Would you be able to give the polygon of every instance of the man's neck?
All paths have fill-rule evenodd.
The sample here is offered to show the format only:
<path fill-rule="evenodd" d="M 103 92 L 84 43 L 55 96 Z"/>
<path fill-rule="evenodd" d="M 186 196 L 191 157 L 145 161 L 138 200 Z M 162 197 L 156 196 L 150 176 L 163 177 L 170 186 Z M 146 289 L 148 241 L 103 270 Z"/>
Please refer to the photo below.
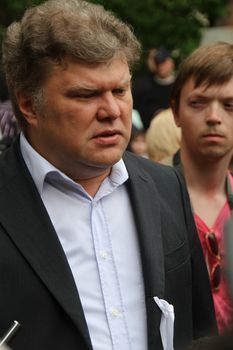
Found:
<path fill-rule="evenodd" d="M 218 159 L 212 160 L 205 159 L 201 158 L 194 159 L 186 152 L 181 149 L 181 154 L 180 152 L 182 166 L 186 181 L 188 187 L 195 188 L 203 189 L 204 192 L 225 192 L 225 181 L 227 172 L 229 167 L 229 163 L 231 158 L 230 154 L 224 157 Z"/>
<path fill-rule="evenodd" d="M 186 152 L 181 149 L 181 161 L 185 178 L 193 209 L 195 214 L 202 218 L 207 225 L 211 227 L 214 223 L 227 198 L 226 189 L 226 178 L 230 157 L 224 157 L 221 159 L 217 159 L 214 161 L 210 161 L 202 159 L 193 160 Z"/>
<path fill-rule="evenodd" d="M 109 176 L 111 169 L 109 169 L 105 172 L 100 174 L 92 177 L 86 178 L 85 177 L 81 178 L 73 178 L 73 180 L 81 185 L 90 196 L 94 198 L 94 197 L 98 191 L 101 185 L 101 184 L 107 176 Z"/>

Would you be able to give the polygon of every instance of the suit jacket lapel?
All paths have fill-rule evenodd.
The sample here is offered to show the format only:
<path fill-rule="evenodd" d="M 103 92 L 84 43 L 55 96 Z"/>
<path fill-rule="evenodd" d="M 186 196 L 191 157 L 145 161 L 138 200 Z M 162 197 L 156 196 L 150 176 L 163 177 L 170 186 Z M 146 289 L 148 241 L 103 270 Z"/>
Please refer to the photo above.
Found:
<path fill-rule="evenodd" d="M 164 269 L 164 262 L 162 238 L 161 234 L 160 209 L 158 198 L 158 193 L 156 189 L 154 181 L 151 178 L 143 169 L 140 169 L 140 164 L 136 166 L 135 158 L 132 163 L 130 156 L 126 154 L 124 160 L 129 174 L 128 187 L 129 193 L 134 211 L 141 250 L 141 254 L 144 277 L 146 300 L 148 323 L 148 344 L 149 350 L 162 348 L 161 340 L 159 331 L 161 316 L 161 311 L 152 298 L 156 296 L 163 299 L 164 293 L 164 282 L 165 278 Z"/>
<path fill-rule="evenodd" d="M 4 199 L 0 203 L 0 222 L 16 245 L 39 277 L 59 303 L 71 318 L 83 335 L 89 348 L 92 349 L 89 335 L 82 309 L 81 304 L 72 274 L 64 253 L 48 215 L 30 175 L 25 165 L 19 150 L 10 150 L 7 155 L 8 159 L 6 174 L 4 174 L 6 185 L 0 189 L 0 195 Z"/>

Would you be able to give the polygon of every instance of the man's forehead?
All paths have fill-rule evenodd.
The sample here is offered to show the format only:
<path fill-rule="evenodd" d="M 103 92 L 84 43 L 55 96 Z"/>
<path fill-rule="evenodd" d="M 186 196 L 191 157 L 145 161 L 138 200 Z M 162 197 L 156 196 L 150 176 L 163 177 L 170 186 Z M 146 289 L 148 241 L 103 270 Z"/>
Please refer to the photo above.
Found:
<path fill-rule="evenodd" d="M 194 88 L 198 88 L 207 89 L 212 87 L 214 88 L 218 88 L 225 87 L 233 83 L 233 76 L 228 76 L 230 77 L 223 79 L 225 80 L 218 80 L 214 77 L 206 77 L 195 76 L 193 75 L 187 79 L 184 85 L 188 85 L 188 84 Z"/>
<path fill-rule="evenodd" d="M 52 80 L 60 81 L 71 86 L 91 87 L 93 85 L 94 87 L 96 83 L 101 84 L 115 83 L 119 84 L 126 84 L 130 82 L 131 76 L 127 62 L 121 59 L 116 59 L 109 61 L 101 63 L 94 64 L 90 64 L 70 59 L 66 59 L 63 63 L 55 66 L 53 70 L 50 71 L 47 81 L 47 83 Z"/>
<path fill-rule="evenodd" d="M 188 78 L 184 84 L 182 90 L 187 89 L 187 88 L 194 91 L 206 91 L 210 89 L 214 89 L 218 90 L 225 89 L 227 90 L 228 86 L 230 89 L 232 84 L 233 86 L 233 77 L 230 77 L 227 81 L 219 82 L 213 81 L 207 78 L 205 79 L 200 79 L 197 77 L 193 76 L 189 78 Z"/>

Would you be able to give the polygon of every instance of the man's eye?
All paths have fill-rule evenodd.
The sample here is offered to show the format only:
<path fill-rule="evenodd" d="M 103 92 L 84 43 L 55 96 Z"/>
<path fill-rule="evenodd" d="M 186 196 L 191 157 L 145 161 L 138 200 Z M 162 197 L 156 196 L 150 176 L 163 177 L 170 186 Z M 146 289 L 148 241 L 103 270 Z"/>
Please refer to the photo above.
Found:
<path fill-rule="evenodd" d="M 118 88 L 113 90 L 113 94 L 120 95 L 124 95 L 126 91 L 126 89 L 122 88 Z"/>
<path fill-rule="evenodd" d="M 203 105 L 204 103 L 204 101 L 198 100 L 191 100 L 190 103 L 191 107 L 197 108 Z"/>
<path fill-rule="evenodd" d="M 78 99 L 76 100 L 80 99 L 84 100 L 93 98 L 94 97 L 99 94 L 97 93 L 99 92 L 92 90 L 94 91 L 71 91 L 67 92 L 66 96 L 69 98 L 74 99 Z"/>
<path fill-rule="evenodd" d="M 85 94 L 77 96 L 77 98 L 84 99 L 89 99 L 95 96 L 97 96 L 93 93 L 89 94 Z"/>
<path fill-rule="evenodd" d="M 233 110 L 233 102 L 226 102 L 228 103 L 224 103 L 224 107 L 229 110 Z"/>
<path fill-rule="evenodd" d="M 90 93 L 92 94 L 73 94 L 69 96 L 70 98 L 78 100 L 87 100 L 91 99 L 97 95 Z"/>

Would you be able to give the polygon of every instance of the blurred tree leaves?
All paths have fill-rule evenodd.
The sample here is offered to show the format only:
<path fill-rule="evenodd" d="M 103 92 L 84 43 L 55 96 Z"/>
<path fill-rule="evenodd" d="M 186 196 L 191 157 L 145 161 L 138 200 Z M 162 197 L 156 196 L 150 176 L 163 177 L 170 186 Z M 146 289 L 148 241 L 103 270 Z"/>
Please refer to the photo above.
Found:
<path fill-rule="evenodd" d="M 91 2 L 101 4 L 106 8 L 113 11 L 122 19 L 133 26 L 136 35 L 142 43 L 144 54 L 149 47 L 162 45 L 173 51 L 176 57 L 177 61 L 181 60 L 194 49 L 198 46 L 200 40 L 202 28 L 215 25 L 217 19 L 223 16 L 226 6 L 227 0 L 142 0 L 90 0 Z M 39 4 L 43 0 L 1 0 L 0 9 L 0 36 L 6 27 L 12 22 L 19 19 L 26 8 L 34 4 Z"/>
<path fill-rule="evenodd" d="M 227 0 L 142 0 L 91 0 L 92 2 L 101 4 L 118 14 L 124 20 L 133 26 L 136 34 L 143 45 L 143 49 L 146 50 L 151 47 L 164 46 L 173 51 L 178 60 L 181 60 L 194 49 L 198 46 L 201 36 L 201 32 L 204 27 L 214 26 L 216 21 L 223 16 L 226 8 Z"/>

